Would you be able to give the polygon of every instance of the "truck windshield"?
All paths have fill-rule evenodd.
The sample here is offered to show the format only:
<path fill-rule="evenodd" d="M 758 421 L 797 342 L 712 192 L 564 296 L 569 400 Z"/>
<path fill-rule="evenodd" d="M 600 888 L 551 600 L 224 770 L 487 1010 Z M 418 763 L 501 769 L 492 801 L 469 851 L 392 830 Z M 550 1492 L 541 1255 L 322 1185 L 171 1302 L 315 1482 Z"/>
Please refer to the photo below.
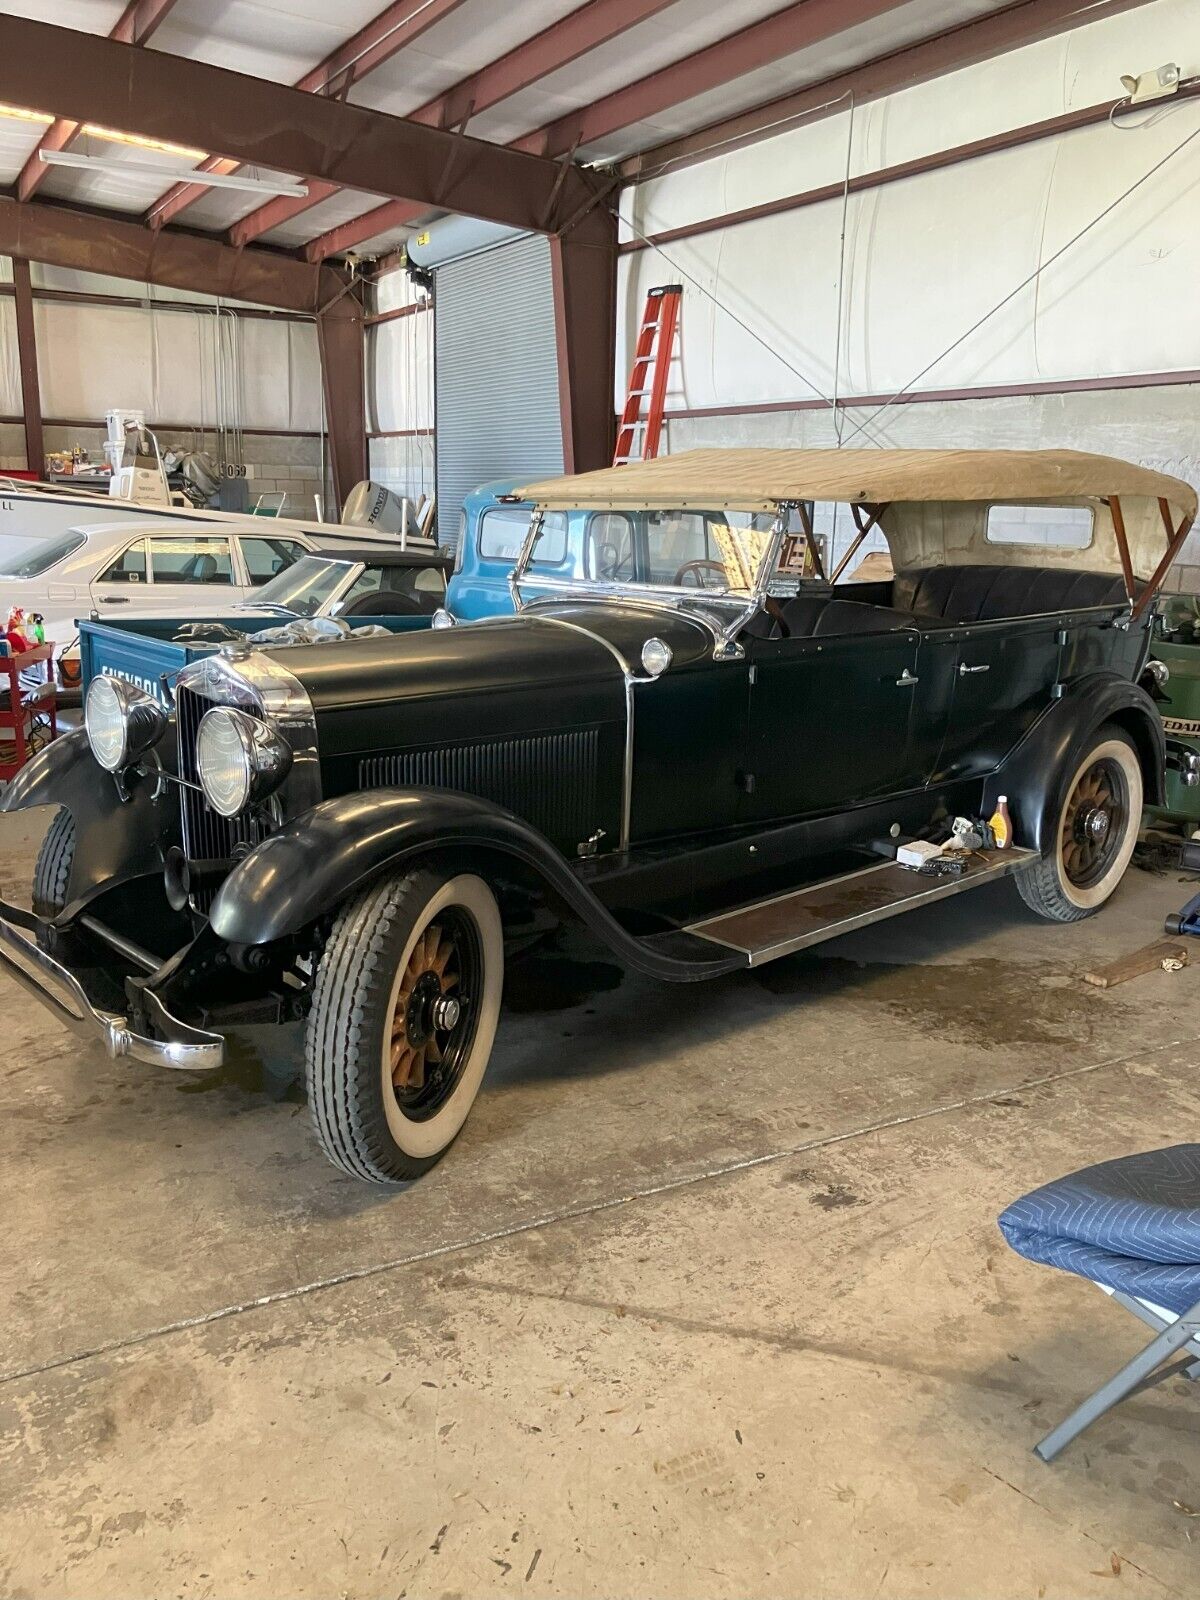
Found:
<path fill-rule="evenodd" d="M 570 514 L 572 533 L 581 517 L 587 522 L 583 539 L 586 577 L 602 583 L 630 583 L 740 597 L 750 594 L 773 540 L 773 517 L 768 513 L 681 510 L 615 511 Z M 542 545 L 562 536 L 548 515 L 533 550 L 532 566 L 536 566 Z"/>
<path fill-rule="evenodd" d="M 258 590 L 249 604 L 253 609 L 264 606 L 286 609 L 304 617 L 314 616 L 339 588 L 357 563 L 314 555 L 305 555 Z"/>

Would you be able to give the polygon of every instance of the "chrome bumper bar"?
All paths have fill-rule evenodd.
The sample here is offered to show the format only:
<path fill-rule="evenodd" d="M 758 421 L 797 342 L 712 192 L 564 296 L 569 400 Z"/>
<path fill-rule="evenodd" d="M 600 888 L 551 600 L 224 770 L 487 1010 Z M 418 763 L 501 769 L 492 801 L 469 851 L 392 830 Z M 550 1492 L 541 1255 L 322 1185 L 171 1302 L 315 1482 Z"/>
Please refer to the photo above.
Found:
<path fill-rule="evenodd" d="M 145 992 L 146 1006 L 167 1038 L 155 1039 L 134 1032 L 124 1017 L 94 1008 L 78 980 L 68 969 L 17 930 L 33 923 L 30 915 L 0 900 L 0 966 L 42 1002 L 62 1024 L 85 1036 L 99 1038 L 112 1059 L 128 1056 L 145 1063 L 182 1070 L 211 1070 L 222 1066 L 225 1045 L 222 1036 L 191 1027 L 171 1015 L 152 992 Z"/>

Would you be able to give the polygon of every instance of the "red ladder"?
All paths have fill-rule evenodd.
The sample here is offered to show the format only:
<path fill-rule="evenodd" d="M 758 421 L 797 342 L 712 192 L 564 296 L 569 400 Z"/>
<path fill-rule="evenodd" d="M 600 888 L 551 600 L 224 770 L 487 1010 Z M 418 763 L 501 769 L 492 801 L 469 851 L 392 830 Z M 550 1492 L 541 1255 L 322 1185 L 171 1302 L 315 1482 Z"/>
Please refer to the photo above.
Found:
<path fill-rule="evenodd" d="M 614 467 L 636 459 L 649 460 L 657 456 L 662 427 L 669 369 L 673 355 L 683 288 L 680 283 L 649 289 L 632 365 L 626 402 L 622 415 L 613 461 Z M 642 434 L 642 448 L 639 455 L 634 454 L 635 439 L 640 430 Z M 650 403 L 646 414 L 642 416 L 642 401 L 648 394 Z M 647 385 L 652 362 L 654 376 Z"/>

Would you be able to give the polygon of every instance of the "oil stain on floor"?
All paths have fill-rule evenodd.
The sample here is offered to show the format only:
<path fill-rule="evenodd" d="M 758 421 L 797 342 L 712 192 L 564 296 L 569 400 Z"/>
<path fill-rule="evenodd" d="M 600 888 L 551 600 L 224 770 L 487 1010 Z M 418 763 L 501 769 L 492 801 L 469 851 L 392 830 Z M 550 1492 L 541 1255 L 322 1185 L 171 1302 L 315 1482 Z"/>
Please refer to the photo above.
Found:
<path fill-rule="evenodd" d="M 808 995 L 817 998 L 836 996 L 886 1007 L 894 1017 L 914 1031 L 973 1046 L 1059 1044 L 1088 1040 L 1101 1016 L 1110 1023 L 1120 1003 L 1089 988 L 1068 972 L 988 957 L 950 964 L 907 965 L 805 953 L 770 964 L 756 975 L 764 990 L 781 998 Z"/>

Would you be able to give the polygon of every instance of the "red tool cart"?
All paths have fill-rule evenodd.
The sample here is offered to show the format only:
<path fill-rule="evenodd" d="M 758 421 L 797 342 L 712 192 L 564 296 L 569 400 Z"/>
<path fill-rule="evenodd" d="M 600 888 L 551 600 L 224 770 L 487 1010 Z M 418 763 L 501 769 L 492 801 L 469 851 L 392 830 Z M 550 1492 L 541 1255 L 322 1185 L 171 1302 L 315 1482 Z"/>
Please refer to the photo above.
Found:
<path fill-rule="evenodd" d="M 7 781 L 16 775 L 32 753 L 31 740 L 33 723 L 42 716 L 49 720 L 49 738 L 57 737 L 57 703 L 52 661 L 53 643 L 46 642 L 23 653 L 0 656 L 0 736 L 6 730 L 13 730 L 11 739 L 0 737 L 0 781 Z M 19 674 L 39 663 L 46 663 L 47 680 L 33 687 L 22 687 Z"/>

